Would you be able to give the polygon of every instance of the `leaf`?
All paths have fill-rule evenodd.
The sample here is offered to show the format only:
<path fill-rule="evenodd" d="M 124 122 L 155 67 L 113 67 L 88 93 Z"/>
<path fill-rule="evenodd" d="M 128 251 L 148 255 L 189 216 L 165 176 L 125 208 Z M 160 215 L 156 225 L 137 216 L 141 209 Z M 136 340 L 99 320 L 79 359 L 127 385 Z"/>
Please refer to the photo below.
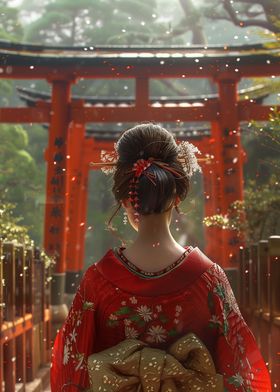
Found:
<path fill-rule="evenodd" d="M 139 322 L 137 321 L 142 320 L 140 316 L 141 315 L 135 314 L 132 315 L 128 318 L 132 321 L 134 321 Z"/>
<path fill-rule="evenodd" d="M 168 336 L 174 336 L 178 334 L 178 331 L 174 328 L 168 331 Z"/>
<path fill-rule="evenodd" d="M 83 310 L 94 310 L 94 303 L 86 301 L 83 303 Z"/>
<path fill-rule="evenodd" d="M 122 307 L 114 313 L 117 315 L 122 315 L 130 313 L 132 310 L 131 308 L 127 306 L 124 306 Z"/>

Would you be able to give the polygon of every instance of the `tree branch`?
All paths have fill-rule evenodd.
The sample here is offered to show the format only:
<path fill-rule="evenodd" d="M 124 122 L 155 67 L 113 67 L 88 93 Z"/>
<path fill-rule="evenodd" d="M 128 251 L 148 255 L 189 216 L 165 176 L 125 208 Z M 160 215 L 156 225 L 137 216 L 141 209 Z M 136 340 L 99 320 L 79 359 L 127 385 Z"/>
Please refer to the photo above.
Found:
<path fill-rule="evenodd" d="M 238 26 L 244 28 L 244 27 L 253 26 L 258 26 L 269 30 L 274 33 L 279 33 L 280 29 L 267 21 L 268 20 L 260 20 L 256 19 L 248 20 L 242 20 L 237 18 L 236 13 L 230 1 L 231 0 L 223 0 L 224 9 L 227 11 L 233 23 Z M 244 0 L 243 1 L 247 2 L 250 0 Z"/>
<path fill-rule="evenodd" d="M 247 10 L 249 11 L 244 12 L 245 15 L 250 18 L 253 18 L 263 15 L 263 11 L 255 12 L 251 11 Z"/>
<path fill-rule="evenodd" d="M 266 5 L 267 1 L 268 0 L 236 0 L 236 2 L 242 3 L 246 3 L 254 5 L 255 4 Z"/>

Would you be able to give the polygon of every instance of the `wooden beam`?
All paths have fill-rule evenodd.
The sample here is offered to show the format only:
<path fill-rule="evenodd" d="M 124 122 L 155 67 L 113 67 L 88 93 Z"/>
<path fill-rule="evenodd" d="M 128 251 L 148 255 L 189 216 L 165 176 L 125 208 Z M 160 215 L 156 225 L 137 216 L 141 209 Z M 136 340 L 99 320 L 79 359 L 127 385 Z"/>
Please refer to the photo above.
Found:
<path fill-rule="evenodd" d="M 24 108 L 26 107 L 18 108 L 0 108 L 0 122 L 3 123 L 21 123 L 19 124 L 26 123 L 50 123 L 50 105 L 45 104 L 47 105 L 40 107 Z"/>
<path fill-rule="evenodd" d="M 142 106 L 139 108 L 134 106 L 122 107 L 86 107 L 82 108 L 72 107 L 71 116 L 71 120 L 79 124 L 87 122 L 131 122 L 154 121 L 162 122 L 207 121 L 214 121 L 217 117 L 218 107 L 217 103 L 210 103 L 202 106 L 180 107 L 181 106 L 163 107 Z"/>
<path fill-rule="evenodd" d="M 77 107 L 72 101 L 70 113 L 71 119 L 77 123 L 90 122 L 117 122 L 115 121 L 132 122 L 143 121 L 147 120 L 175 122 L 179 119 L 181 121 L 215 121 L 217 118 L 217 113 L 219 110 L 218 100 L 213 101 L 201 106 L 189 106 L 184 107 L 177 105 L 156 107 L 148 106 L 140 108 L 134 106 L 120 107 L 98 107 L 94 106 L 88 107 Z M 0 122 L 5 123 L 50 123 L 51 119 L 51 108 L 50 104 L 45 102 L 44 105 L 30 108 L 0 108 Z M 238 113 L 240 121 L 249 121 L 253 120 L 260 121 L 267 121 L 275 106 L 261 105 L 247 100 L 238 102 Z M 276 106 L 277 110 L 280 111 L 280 106 Z"/>
<path fill-rule="evenodd" d="M 240 121 L 247 121 L 249 122 L 253 120 L 258 121 L 268 121 L 271 114 L 273 114 L 274 110 L 280 112 L 280 106 L 270 106 L 257 104 L 246 100 L 247 101 L 242 101 L 238 103 L 238 116 Z"/>
<path fill-rule="evenodd" d="M 96 65 L 89 66 L 77 65 L 69 65 L 48 67 L 46 66 L 35 66 L 31 68 L 28 66 L 2 66 L 2 73 L 0 73 L 0 78 L 9 79 L 46 79 L 50 80 L 55 79 L 62 73 L 66 80 L 83 78 L 94 79 L 107 78 L 112 79 L 149 78 L 216 78 L 218 77 L 228 79 L 230 75 L 237 75 L 241 78 L 244 77 L 248 78 L 253 77 L 271 77 L 271 75 L 279 76 L 280 72 L 279 61 L 267 63 L 265 59 L 263 64 L 251 64 L 239 62 L 232 64 L 232 60 L 226 59 L 217 64 L 214 57 L 213 62 L 208 64 L 203 64 L 201 59 L 200 63 L 190 62 L 188 58 L 184 62 L 177 60 L 172 62 L 168 61 L 158 61 L 158 63 L 149 65 L 131 64 L 131 59 L 127 59 L 127 64 L 118 65 L 111 62 L 105 61 L 102 66 Z"/>

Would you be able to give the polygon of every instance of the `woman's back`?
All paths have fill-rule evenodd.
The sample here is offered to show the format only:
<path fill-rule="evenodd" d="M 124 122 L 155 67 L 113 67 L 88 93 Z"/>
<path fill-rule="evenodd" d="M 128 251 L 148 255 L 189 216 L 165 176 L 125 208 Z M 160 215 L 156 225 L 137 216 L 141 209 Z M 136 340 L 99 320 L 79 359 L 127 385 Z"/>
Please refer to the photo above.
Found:
<path fill-rule="evenodd" d="M 173 342 L 190 332 L 194 332 L 206 346 L 212 356 L 217 372 L 224 376 L 224 384 L 228 391 L 250 390 L 255 391 L 269 391 L 269 376 L 252 334 L 245 323 L 240 313 L 228 281 L 221 267 L 211 261 L 197 248 L 186 247 L 185 257 L 177 262 L 169 271 L 164 271 L 158 276 L 141 276 L 140 271 L 132 271 L 132 266 L 126 263 L 129 260 L 121 258 L 118 249 L 110 249 L 96 265 L 92 265 L 86 272 L 79 288 L 67 320 L 56 341 L 53 354 L 57 358 L 63 354 L 60 365 L 56 358 L 52 371 L 52 391 L 60 391 L 63 385 L 69 382 L 79 385 L 85 388 L 89 386 L 87 366 L 87 358 L 93 353 L 102 351 L 130 338 L 141 340 L 150 346 L 166 350 Z M 67 391 L 77 390 L 68 386 Z"/>
<path fill-rule="evenodd" d="M 195 334 L 206 347 L 212 356 L 217 372 L 224 377 L 225 391 L 271 391 L 268 373 L 253 336 L 240 313 L 228 281 L 221 267 L 211 261 L 197 248 L 186 247 L 181 255 L 183 249 L 174 239 L 169 229 L 172 218 L 173 207 L 180 214 L 178 204 L 187 197 L 191 174 L 199 168 L 195 155 L 197 149 L 185 141 L 178 146 L 172 134 L 156 124 L 141 124 L 124 132 L 115 146 L 117 159 L 113 162 L 109 155 L 107 165 L 114 168 L 114 184 L 112 190 L 119 205 L 117 211 L 122 207 L 131 225 L 137 232 L 137 237 L 125 256 L 122 248 L 110 249 L 98 263 L 89 267 L 83 278 L 64 326 L 60 330 L 54 345 L 51 379 L 53 392 L 66 391 L 76 391 L 75 385 L 85 388 L 89 387 L 88 357 L 95 353 L 102 357 L 105 349 L 112 350 L 111 355 L 115 355 L 114 346 L 121 342 L 125 345 L 127 339 L 136 339 L 148 347 L 150 353 L 157 348 L 165 350 L 174 342 L 190 333 Z M 100 382 L 92 379 L 94 391 L 120 392 L 125 389 L 117 389 Z M 172 392 L 188 391 L 189 381 L 183 380 L 179 387 L 168 389 Z M 108 375 L 95 356 L 94 369 L 104 373 L 104 383 Z M 190 368 L 194 381 L 201 376 L 200 370 L 194 371 Z M 202 361 L 206 367 L 209 360 L 206 353 Z M 208 384 L 204 381 L 204 391 L 209 391 Z M 160 392 L 160 386 L 154 392 Z M 171 370 L 170 377 L 174 375 Z"/>

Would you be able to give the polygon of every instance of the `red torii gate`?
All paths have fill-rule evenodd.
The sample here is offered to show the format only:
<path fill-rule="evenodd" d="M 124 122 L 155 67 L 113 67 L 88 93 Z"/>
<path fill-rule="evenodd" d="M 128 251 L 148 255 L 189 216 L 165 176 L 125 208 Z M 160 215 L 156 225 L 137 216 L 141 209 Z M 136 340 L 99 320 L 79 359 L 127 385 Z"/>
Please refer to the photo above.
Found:
<path fill-rule="evenodd" d="M 106 142 L 95 139 L 85 140 L 85 123 L 140 122 L 146 120 L 165 122 L 207 121 L 211 123 L 211 137 L 196 144 L 203 153 L 214 157 L 209 165 L 203 164 L 205 195 L 205 215 L 220 213 L 226 213 L 229 206 L 234 200 L 243 200 L 243 175 L 242 170 L 245 154 L 241 147 L 239 125 L 240 121 L 267 120 L 272 108 L 261 105 L 251 100 L 239 101 L 237 95 L 237 85 L 240 79 L 246 77 L 280 75 L 280 64 L 279 50 L 270 51 L 260 45 L 241 47 L 169 47 L 104 47 L 68 48 L 0 43 L 1 72 L 0 77 L 8 79 L 46 79 L 52 86 L 51 102 L 38 101 L 34 107 L 24 108 L 0 108 L 0 121 L 7 123 L 50 123 L 49 142 L 46 154 L 48 163 L 45 220 L 45 233 L 44 248 L 50 254 L 57 252 L 56 272 L 53 281 L 53 305 L 62 304 L 66 270 L 69 276 L 68 293 L 83 268 L 83 258 L 86 211 L 87 178 L 90 161 L 98 161 L 101 149 L 113 150 L 113 142 Z M 211 78 L 218 86 L 219 98 L 207 101 L 202 104 L 178 104 L 171 107 L 151 103 L 149 93 L 149 80 L 153 78 L 186 78 Z M 86 106 L 83 101 L 71 100 L 71 85 L 81 78 L 131 78 L 135 80 L 135 102 L 125 107 L 121 105 L 112 107 Z M 224 268 L 235 267 L 241 241 L 233 231 L 206 228 L 207 254 Z"/>

